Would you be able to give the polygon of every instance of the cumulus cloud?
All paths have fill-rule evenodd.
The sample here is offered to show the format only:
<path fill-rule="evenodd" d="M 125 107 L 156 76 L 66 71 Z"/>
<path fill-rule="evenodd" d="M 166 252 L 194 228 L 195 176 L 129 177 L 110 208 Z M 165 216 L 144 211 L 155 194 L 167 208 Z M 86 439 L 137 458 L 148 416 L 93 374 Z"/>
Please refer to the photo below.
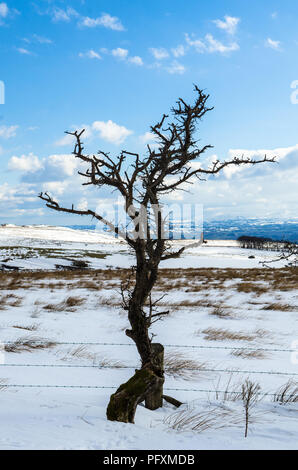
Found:
<path fill-rule="evenodd" d="M 111 53 L 115 57 L 122 59 L 122 60 L 127 58 L 128 54 L 128 50 L 123 48 L 118 47 L 118 48 L 113 49 Z"/>
<path fill-rule="evenodd" d="M 108 122 L 100 121 L 95 121 L 92 125 L 92 129 L 98 133 L 102 139 L 115 144 L 120 144 L 124 142 L 127 137 L 134 132 L 130 130 L 123 126 L 119 125 L 115 123 L 111 120 L 106 121 Z"/>
<path fill-rule="evenodd" d="M 48 192 L 59 195 L 62 195 L 68 187 L 70 183 L 70 181 L 66 180 L 62 181 L 50 181 L 43 183 L 42 188 L 44 192 Z"/>
<path fill-rule="evenodd" d="M 55 168 L 56 168 L 66 176 L 72 176 L 75 172 L 75 171 L 78 167 L 78 160 L 74 158 L 74 156 L 70 154 L 58 154 L 56 155 L 50 155 L 47 160 L 47 164 Z"/>
<path fill-rule="evenodd" d="M 199 39 L 195 39 L 186 33 L 185 38 L 188 45 L 194 47 L 198 53 L 212 53 L 216 52 L 220 53 L 224 55 L 237 50 L 240 48 L 237 42 L 234 41 L 228 44 L 225 44 L 220 41 L 216 39 L 210 34 L 206 34 L 204 40 Z"/>
<path fill-rule="evenodd" d="M 25 172 L 33 172 L 33 173 L 43 168 L 43 164 L 42 163 L 37 156 L 32 153 L 28 154 L 30 155 L 21 155 L 20 157 L 14 156 L 11 157 L 8 163 L 8 168 L 9 170 Z"/>
<path fill-rule="evenodd" d="M 98 59 L 98 60 L 102 59 L 102 58 L 99 53 L 98 53 L 92 49 L 84 53 L 79 53 L 79 57 L 83 58 L 85 57 L 91 59 Z"/>
<path fill-rule="evenodd" d="M 133 56 L 128 58 L 129 62 L 130 62 L 136 65 L 141 66 L 143 65 L 143 61 L 141 57 L 139 56 Z"/>
<path fill-rule="evenodd" d="M 23 204 L 26 202 L 32 202 L 34 197 L 36 200 L 36 192 L 34 188 L 34 185 L 30 184 L 26 184 L 22 183 L 15 186 L 12 186 L 7 183 L 3 183 L 5 184 L 0 185 L 0 205 L 6 207 L 11 204 Z"/>
<path fill-rule="evenodd" d="M 85 27 L 92 28 L 99 26 L 100 26 L 113 30 L 118 31 L 122 31 L 125 29 L 121 22 L 119 18 L 115 16 L 111 16 L 111 15 L 107 13 L 103 13 L 100 17 L 94 18 L 87 17 L 83 17 L 80 22 L 80 25 Z"/>
<path fill-rule="evenodd" d="M 8 139 L 16 136 L 16 130 L 17 130 L 19 126 L 15 125 L 10 126 L 2 125 L 4 126 L 0 126 L 0 138 Z"/>
<path fill-rule="evenodd" d="M 69 134 L 65 134 L 62 138 L 58 139 L 55 143 L 55 145 L 60 146 L 66 146 L 70 145 L 74 143 L 74 138 L 73 136 Z"/>
<path fill-rule="evenodd" d="M 265 46 L 272 49 L 277 50 L 281 50 L 281 42 L 277 40 L 272 40 L 271 38 L 267 38 L 265 42 Z"/>
<path fill-rule="evenodd" d="M 214 20 L 214 22 L 218 28 L 223 30 L 228 33 L 228 34 L 233 35 L 236 33 L 237 27 L 240 21 L 240 18 L 225 15 L 223 20 L 218 19 Z"/>
<path fill-rule="evenodd" d="M 176 58 L 184 56 L 186 51 L 185 50 L 185 46 L 183 45 L 179 45 L 175 48 L 172 48 L 172 53 Z"/>
<path fill-rule="evenodd" d="M 162 60 L 169 57 L 169 54 L 167 50 L 163 48 L 150 48 L 149 50 L 156 60 Z"/>
<path fill-rule="evenodd" d="M 146 132 L 146 133 L 140 136 L 139 138 L 140 142 L 144 144 L 148 144 L 155 141 L 156 137 L 150 132 Z"/>
<path fill-rule="evenodd" d="M 77 17 L 79 16 L 78 12 L 74 9 L 70 7 L 69 7 L 65 10 L 62 9 L 57 7 L 54 7 L 51 11 L 52 19 L 54 22 L 58 22 L 62 21 L 63 22 L 70 22 L 73 17 Z"/>

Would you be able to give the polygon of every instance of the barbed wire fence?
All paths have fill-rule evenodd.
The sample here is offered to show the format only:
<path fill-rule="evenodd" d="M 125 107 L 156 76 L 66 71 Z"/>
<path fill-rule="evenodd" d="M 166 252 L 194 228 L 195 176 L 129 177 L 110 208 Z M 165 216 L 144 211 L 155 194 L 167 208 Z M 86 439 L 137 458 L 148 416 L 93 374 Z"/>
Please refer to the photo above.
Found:
<path fill-rule="evenodd" d="M 109 365 L 93 364 L 89 365 L 81 364 L 41 364 L 19 363 L 1 363 L 0 367 L 16 367 L 47 368 L 83 368 L 106 369 L 113 369 L 117 370 L 126 369 L 137 369 L 138 366 L 122 365 Z M 1 383 L 0 386 L 2 389 L 7 388 L 44 388 L 67 389 L 106 389 L 113 390 L 119 388 L 115 386 L 93 385 L 85 385 L 31 384 L 11 384 Z M 225 346 L 189 345 L 166 344 L 165 347 L 172 348 L 199 349 L 229 350 L 279 352 L 297 352 L 297 349 L 265 348 L 231 347 Z M 227 369 L 204 368 L 184 368 L 188 371 L 193 371 L 221 373 L 237 374 L 241 373 L 250 375 L 255 374 L 284 376 L 293 377 L 298 376 L 298 373 L 275 371 L 251 370 Z M 135 345 L 128 343 L 85 342 L 59 342 L 53 341 L 52 343 L 56 345 L 79 346 L 95 346 L 130 347 Z M 236 395 L 240 393 L 239 391 L 197 389 L 191 388 L 165 388 L 164 391 L 179 391 L 184 392 L 209 393 Z M 4 341 L 1 346 L 10 345 L 15 344 L 15 341 Z M 261 393 L 260 391 L 259 396 L 275 396 L 275 393 Z M 49 341 L 43 340 L 34 340 L 36 344 L 42 344 Z M 22 344 L 19 340 L 17 344 Z"/>

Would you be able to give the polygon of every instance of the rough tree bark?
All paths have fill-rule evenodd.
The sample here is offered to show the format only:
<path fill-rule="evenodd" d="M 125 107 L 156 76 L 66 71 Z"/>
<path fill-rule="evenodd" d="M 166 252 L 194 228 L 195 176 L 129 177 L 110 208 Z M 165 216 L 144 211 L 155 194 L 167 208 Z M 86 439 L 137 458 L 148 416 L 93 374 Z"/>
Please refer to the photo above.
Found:
<path fill-rule="evenodd" d="M 93 185 L 100 188 L 106 186 L 118 191 L 123 198 L 125 210 L 134 227 L 133 233 L 116 226 L 97 212 L 89 209 L 81 210 L 63 207 L 48 192 L 39 195 L 49 208 L 60 212 L 92 217 L 108 226 L 112 232 L 125 239 L 129 246 L 135 252 L 136 262 L 133 282 L 128 282 L 122 289 L 123 308 L 127 311 L 131 329 L 126 330 L 126 335 L 134 341 L 141 359 L 141 369 L 127 382 L 119 387 L 111 397 L 107 410 L 108 419 L 133 423 L 137 404 L 147 398 L 147 406 L 154 406 L 148 397 L 160 393 L 164 380 L 164 373 L 162 364 L 156 360 L 152 339 L 149 335 L 150 326 L 158 320 L 163 318 L 170 312 L 158 310 L 158 299 L 153 300 L 151 294 L 157 280 L 160 263 L 164 260 L 178 257 L 184 252 L 184 247 L 177 251 L 173 251 L 163 234 L 164 219 L 160 202 L 165 194 L 184 188 L 194 177 L 202 181 L 205 176 L 217 174 L 230 165 L 255 164 L 275 160 L 265 157 L 259 160 L 242 157 L 224 161 L 215 160 L 209 167 L 205 168 L 201 165 L 190 165 L 197 160 L 212 146 L 208 145 L 199 148 L 196 136 L 197 125 L 207 112 L 213 109 L 206 106 L 209 96 L 195 86 L 196 97 L 193 104 L 188 104 L 181 97 L 171 111 L 174 120 L 169 122 L 169 115 L 163 115 L 162 119 L 150 129 L 158 144 L 153 148 L 147 145 L 147 153 L 142 159 L 139 154 L 123 150 L 117 157 L 111 158 L 108 153 L 101 151 L 96 155 L 85 155 L 81 138 L 84 131 L 66 132 L 75 138 L 74 156 L 87 165 L 86 172 L 78 171 L 85 181 L 84 185 Z M 157 230 L 154 237 L 149 229 L 152 219 L 149 208 L 154 208 L 154 219 L 157 223 Z M 139 213 L 144 216 L 140 222 Z"/>

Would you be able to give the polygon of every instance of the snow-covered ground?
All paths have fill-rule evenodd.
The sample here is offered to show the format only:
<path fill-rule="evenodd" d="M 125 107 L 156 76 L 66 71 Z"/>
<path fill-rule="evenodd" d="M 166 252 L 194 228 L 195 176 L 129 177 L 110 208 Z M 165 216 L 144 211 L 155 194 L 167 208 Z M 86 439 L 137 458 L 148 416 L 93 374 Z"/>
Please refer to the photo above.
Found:
<path fill-rule="evenodd" d="M 0 392 L 0 449 L 293 449 L 297 448 L 298 403 L 281 404 L 273 401 L 275 392 L 290 379 L 298 381 L 297 349 L 298 287 L 296 279 L 285 271 L 272 277 L 243 268 L 259 267 L 258 261 L 273 253 L 254 252 L 256 259 L 248 259 L 249 251 L 235 247 L 207 246 L 190 248 L 181 260 L 174 260 L 162 267 L 175 269 L 175 277 L 171 276 L 172 269 L 163 270 L 155 295 L 168 292 L 162 302 L 172 312 L 165 320 L 153 325 L 152 332 L 156 334 L 155 341 L 165 345 L 166 361 L 165 393 L 185 403 L 177 412 L 209 424 L 192 432 L 189 426 L 173 430 L 177 410 L 167 403 L 159 411 L 150 411 L 141 406 L 137 409 L 135 425 L 107 422 L 105 412 L 110 394 L 131 376 L 138 363 L 137 352 L 123 331 L 128 325 L 125 312 L 121 311 L 118 278 L 122 270 L 80 273 L 58 272 L 1 274 L 0 308 L 0 341 L 7 344 L 0 367 L 0 378 L 6 386 Z M 76 235 L 69 229 L 50 230 L 37 234 L 34 228 L 23 228 L 7 227 L 0 229 L 1 252 L 9 247 L 27 250 L 37 248 L 48 250 L 35 257 L 14 256 L 7 264 L 29 267 L 24 263 L 35 262 L 43 269 L 53 268 L 56 262 L 65 262 L 65 251 L 70 250 L 68 258 L 85 258 L 84 254 L 97 253 L 106 257 L 88 259 L 93 267 L 129 267 L 132 260 L 124 244 L 92 241 L 82 232 Z M 260 401 L 252 410 L 248 437 L 244 439 L 244 410 L 242 401 L 232 393 L 224 395 L 222 391 L 237 392 L 247 378 L 260 385 Z M 54 264 L 49 257 L 57 247 L 63 253 Z M 234 266 L 237 270 L 210 269 Z M 40 384 L 40 388 L 20 387 Z M 29 339 L 28 350 L 22 346 Z M 188 270 L 205 266 L 209 269 Z M 0 255 L 5 260 L 7 252 Z M 43 343 L 45 348 L 35 347 Z"/>
<path fill-rule="evenodd" d="M 72 264 L 72 260 L 81 259 L 88 262 L 91 268 L 100 269 L 108 267 L 117 267 L 124 268 L 130 266 L 133 262 L 133 258 L 129 252 L 127 244 L 121 239 L 117 239 L 110 234 L 105 234 L 96 231 L 78 230 L 62 227 L 40 226 L 22 226 L 7 225 L 0 227 L 0 261 L 6 265 L 33 270 L 48 269 L 54 269 L 57 264 L 68 266 Z M 229 268 L 254 268 L 259 267 L 260 263 L 272 260 L 272 252 L 266 251 L 241 249 L 236 241 L 230 240 L 209 240 L 201 246 L 198 241 L 190 240 L 176 240 L 172 242 L 173 247 L 187 246 L 187 249 L 179 259 L 173 259 L 163 263 L 163 267 L 176 268 L 206 267 Z M 281 263 L 274 265 L 280 267 Z"/>

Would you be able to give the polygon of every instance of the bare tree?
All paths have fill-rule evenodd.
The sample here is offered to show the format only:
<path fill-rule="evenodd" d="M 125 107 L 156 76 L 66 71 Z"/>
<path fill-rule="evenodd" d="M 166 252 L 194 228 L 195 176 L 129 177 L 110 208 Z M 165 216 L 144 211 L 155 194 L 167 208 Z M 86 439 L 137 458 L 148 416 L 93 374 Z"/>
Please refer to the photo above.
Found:
<path fill-rule="evenodd" d="M 157 280 L 160 262 L 179 257 L 185 249 L 173 250 L 162 234 L 165 220 L 162 214 L 161 200 L 163 196 L 173 191 L 181 189 L 195 178 L 202 180 L 209 175 L 217 174 L 230 165 L 252 165 L 275 160 L 265 157 L 258 160 L 241 157 L 223 161 L 216 160 L 207 168 L 190 164 L 199 159 L 212 145 L 200 146 L 196 136 L 197 126 L 204 115 L 213 109 L 207 106 L 209 96 L 195 85 L 195 99 L 193 104 L 188 104 L 180 97 L 171 111 L 172 121 L 165 113 L 159 122 L 151 127 L 151 132 L 155 138 L 157 146 L 147 146 L 147 152 L 145 156 L 123 150 L 118 156 L 112 159 L 108 153 L 101 151 L 96 155 L 85 155 L 81 138 L 84 131 L 66 132 L 75 137 L 76 141 L 73 155 L 87 165 L 86 172 L 78 172 L 87 180 L 83 184 L 116 189 L 124 199 L 125 211 L 134 228 L 133 233 L 120 229 L 107 220 L 99 213 L 92 210 L 78 210 L 73 207 L 67 208 L 62 206 L 47 193 L 42 193 L 38 196 L 46 202 L 47 207 L 59 212 L 90 216 L 105 224 L 113 231 L 124 238 L 135 254 L 136 260 L 133 283 L 128 282 L 123 291 L 123 306 L 127 313 L 131 328 L 126 330 L 126 335 L 134 341 L 141 359 L 142 366 L 128 382 L 122 385 L 111 397 L 107 412 L 108 419 L 129 422 L 133 422 L 137 404 L 164 382 L 164 372 L 153 351 L 152 337 L 149 333 L 150 326 L 159 319 L 163 318 L 168 312 L 158 310 L 158 302 L 151 299 L 151 292 Z M 154 217 L 157 222 L 157 233 L 153 237 L 150 230 L 151 217 L 149 208 L 153 208 Z"/>

